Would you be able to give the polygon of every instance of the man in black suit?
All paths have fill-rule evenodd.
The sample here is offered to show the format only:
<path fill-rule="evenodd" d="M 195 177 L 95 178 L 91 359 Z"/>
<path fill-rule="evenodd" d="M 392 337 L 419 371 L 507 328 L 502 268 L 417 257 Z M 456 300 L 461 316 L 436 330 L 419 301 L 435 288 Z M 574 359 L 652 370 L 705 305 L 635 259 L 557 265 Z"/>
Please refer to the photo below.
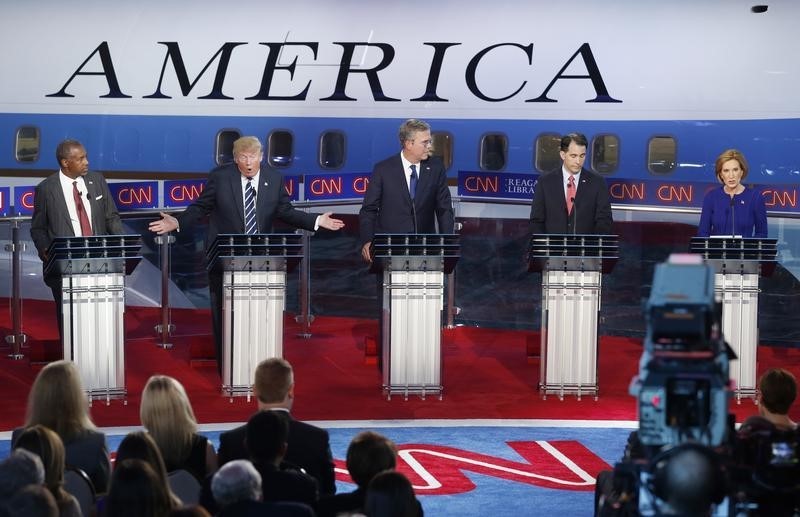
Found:
<path fill-rule="evenodd" d="M 363 258 L 368 262 L 372 261 L 370 246 L 375 233 L 437 233 L 436 223 L 438 222 L 438 233 L 453 233 L 454 219 L 452 204 L 445 170 L 441 159 L 431 155 L 432 145 L 430 126 L 424 121 L 411 119 L 404 122 L 399 128 L 400 152 L 376 164 L 371 175 L 359 215 L 360 232 Z"/>
<path fill-rule="evenodd" d="M 585 136 L 579 133 L 570 133 L 561 138 L 560 153 L 563 164 L 559 169 L 542 175 L 538 180 L 533 197 L 529 228 L 531 234 L 551 233 L 558 234 L 610 234 L 612 227 L 612 213 L 609 200 L 607 184 L 601 176 L 583 168 L 588 142 Z"/>
<path fill-rule="evenodd" d="M 94 235 L 123 234 L 123 228 L 118 212 L 105 179 L 98 173 L 89 171 L 87 153 L 80 141 L 68 139 L 59 143 L 56 150 L 56 157 L 60 167 L 59 172 L 51 175 L 39 183 L 35 189 L 34 204 L 30 233 L 40 259 L 46 264 L 50 244 L 56 237 L 89 236 Z M 44 282 L 51 288 L 55 300 L 60 336 L 63 332 L 62 321 L 62 291 L 61 274 L 44 275 Z"/>
<path fill-rule="evenodd" d="M 253 391 L 257 399 L 259 411 L 278 411 L 285 412 L 289 419 L 289 431 L 286 454 L 283 460 L 287 463 L 303 469 L 308 474 L 317 480 L 320 495 L 334 494 L 336 490 L 334 468 L 328 432 L 323 429 L 294 419 L 290 413 L 294 398 L 294 384 L 292 367 L 286 360 L 279 358 L 271 358 L 263 361 L 256 367 Z M 247 425 L 220 434 L 220 444 L 218 452 L 218 461 L 221 466 L 231 460 L 249 458 L 246 445 Z"/>
<path fill-rule="evenodd" d="M 175 217 L 161 212 L 162 219 L 150 223 L 149 229 L 160 235 L 193 224 L 202 217 L 209 216 L 209 226 L 206 241 L 207 250 L 219 234 L 268 233 L 272 231 L 274 219 L 279 219 L 293 226 L 315 232 L 320 227 L 336 231 L 345 225 L 342 221 L 331 217 L 332 213 L 312 214 L 295 209 L 291 204 L 284 186 L 282 174 L 275 170 L 261 167 L 262 155 L 261 142 L 255 136 L 245 136 L 236 140 L 233 145 L 234 164 L 211 171 L 202 193 L 184 212 Z M 209 285 L 212 310 L 212 320 L 218 368 L 221 372 L 222 344 L 222 274 L 209 272 Z M 248 192 L 252 193 L 256 216 L 246 221 L 247 201 L 251 198 Z"/>

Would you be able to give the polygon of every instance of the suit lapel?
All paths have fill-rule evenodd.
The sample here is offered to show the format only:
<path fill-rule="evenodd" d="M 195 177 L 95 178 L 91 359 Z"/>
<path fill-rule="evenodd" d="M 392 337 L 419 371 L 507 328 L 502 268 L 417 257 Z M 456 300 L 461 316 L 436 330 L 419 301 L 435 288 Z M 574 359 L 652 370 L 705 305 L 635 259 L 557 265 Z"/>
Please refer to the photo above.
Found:
<path fill-rule="evenodd" d="M 228 187 L 233 200 L 234 206 L 233 208 L 237 214 L 241 223 L 242 233 L 244 232 L 244 207 L 241 180 L 241 175 L 237 167 L 233 166 L 230 174 L 228 174 Z"/>
<path fill-rule="evenodd" d="M 420 163 L 420 171 L 416 191 L 415 199 L 421 199 L 427 190 L 431 187 L 433 180 L 431 167 L 429 161 L 424 161 Z"/>
<path fill-rule="evenodd" d="M 88 201 L 91 208 L 92 218 L 91 225 L 93 234 L 100 234 L 105 233 L 101 228 L 101 214 L 96 201 L 97 194 L 96 190 L 96 186 L 94 181 L 90 174 L 84 175 L 84 181 L 87 191 Z"/>
<path fill-rule="evenodd" d="M 393 182 L 398 190 L 406 192 L 404 198 L 410 207 L 412 203 L 409 190 L 409 185 L 406 179 L 406 173 L 404 169 L 403 162 L 399 155 L 396 158 L 397 167 L 394 169 L 398 172 L 393 175 Z M 419 180 L 418 178 L 417 191 L 419 193 Z"/>
<path fill-rule="evenodd" d="M 50 195 L 55 199 L 59 209 L 56 213 L 61 213 L 62 223 L 65 228 L 69 229 L 69 235 L 74 237 L 74 231 L 70 217 L 69 210 L 60 181 L 59 173 L 56 173 L 55 177 L 55 181 L 52 182 L 50 186 Z"/>
<path fill-rule="evenodd" d="M 271 182 L 264 170 L 262 170 L 259 175 L 259 185 L 257 185 L 256 211 L 259 230 L 262 233 L 267 231 L 267 229 L 261 226 L 266 219 L 268 197 L 267 193 L 270 188 L 283 188 L 282 181 L 277 185 L 270 185 Z"/>

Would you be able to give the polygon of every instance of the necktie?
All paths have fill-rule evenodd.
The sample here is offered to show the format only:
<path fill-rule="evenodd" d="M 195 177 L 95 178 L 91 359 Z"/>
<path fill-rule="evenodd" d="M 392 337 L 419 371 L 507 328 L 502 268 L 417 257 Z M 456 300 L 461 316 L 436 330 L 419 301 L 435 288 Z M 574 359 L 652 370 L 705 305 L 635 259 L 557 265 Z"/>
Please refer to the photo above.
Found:
<path fill-rule="evenodd" d="M 255 190 L 252 185 L 252 180 L 248 178 L 245 190 L 245 207 L 244 211 L 245 217 L 245 234 L 256 234 L 258 230 L 257 228 L 255 200 Z"/>
<path fill-rule="evenodd" d="M 575 185 L 574 176 L 570 175 L 568 182 L 566 194 L 566 201 L 568 214 L 572 213 L 574 203 L 574 199 L 576 195 L 576 190 Z"/>
<path fill-rule="evenodd" d="M 415 197 L 416 189 L 417 185 L 418 177 L 416 169 L 416 165 L 410 165 L 411 173 L 409 187 L 410 196 L 413 200 Z"/>
<path fill-rule="evenodd" d="M 77 181 L 73 181 L 73 196 L 82 236 L 92 236 L 93 234 L 91 226 L 79 191 L 77 187 Z"/>

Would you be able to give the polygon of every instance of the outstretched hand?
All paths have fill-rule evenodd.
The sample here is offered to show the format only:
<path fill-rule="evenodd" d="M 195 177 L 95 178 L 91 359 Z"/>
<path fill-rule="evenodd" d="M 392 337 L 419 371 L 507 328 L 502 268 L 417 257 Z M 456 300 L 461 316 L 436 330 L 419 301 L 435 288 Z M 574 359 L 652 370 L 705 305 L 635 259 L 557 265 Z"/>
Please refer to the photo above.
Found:
<path fill-rule="evenodd" d="M 176 218 L 164 212 L 160 212 L 162 219 L 155 221 L 151 222 L 148 227 L 150 231 L 160 235 L 173 231 L 178 228 L 178 222 Z"/>
<path fill-rule="evenodd" d="M 327 229 L 336 231 L 344 227 L 344 223 L 342 220 L 333 218 L 331 217 L 333 212 L 328 212 L 321 215 L 319 219 L 319 226 Z"/>
<path fill-rule="evenodd" d="M 372 263 L 372 258 L 370 250 L 371 245 L 371 241 L 366 243 L 362 246 L 362 257 L 366 263 Z"/>

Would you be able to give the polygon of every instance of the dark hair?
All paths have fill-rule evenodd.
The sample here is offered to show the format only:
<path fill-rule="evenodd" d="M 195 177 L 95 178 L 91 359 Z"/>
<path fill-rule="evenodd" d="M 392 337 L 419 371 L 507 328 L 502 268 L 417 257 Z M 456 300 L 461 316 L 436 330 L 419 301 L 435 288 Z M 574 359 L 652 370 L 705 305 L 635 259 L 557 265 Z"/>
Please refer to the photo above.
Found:
<path fill-rule="evenodd" d="M 107 515 L 118 517 L 138 517 L 144 515 L 155 517 L 168 516 L 172 508 L 172 504 L 167 486 L 164 485 L 149 464 L 137 459 L 127 459 L 116 465 L 112 477 L 109 491 L 105 500 L 106 504 Z"/>
<path fill-rule="evenodd" d="M 411 483 L 403 474 L 395 471 L 385 471 L 376 475 L 369 484 L 367 490 L 364 509 L 366 514 L 371 517 L 417 517 L 420 513 L 420 505 L 415 497 Z"/>
<path fill-rule="evenodd" d="M 274 462 L 280 454 L 283 446 L 287 443 L 289 432 L 288 414 L 282 411 L 267 410 L 256 412 L 249 420 L 246 426 L 246 447 L 251 458 L 256 462 Z"/>
<path fill-rule="evenodd" d="M 70 153 L 73 148 L 80 147 L 84 147 L 78 140 L 70 139 L 65 139 L 59 143 L 56 149 L 56 154 L 57 162 L 61 167 L 61 161 L 68 158 Z"/>
<path fill-rule="evenodd" d="M 759 381 L 760 399 L 762 404 L 769 412 L 782 415 L 788 414 L 789 410 L 795 399 L 797 394 L 797 384 L 794 375 L 785 369 L 777 368 L 769 370 L 762 375 Z"/>
<path fill-rule="evenodd" d="M 363 431 L 354 437 L 349 446 L 347 452 L 346 463 L 348 471 L 352 479 L 363 490 L 377 474 L 386 470 L 393 470 L 396 466 L 397 449 L 394 443 L 383 435 L 372 431 Z"/>
<path fill-rule="evenodd" d="M 574 142 L 578 146 L 588 147 L 588 141 L 585 135 L 581 133 L 572 132 L 562 136 L 560 143 L 560 150 L 564 152 L 568 150 L 570 143 Z"/>

